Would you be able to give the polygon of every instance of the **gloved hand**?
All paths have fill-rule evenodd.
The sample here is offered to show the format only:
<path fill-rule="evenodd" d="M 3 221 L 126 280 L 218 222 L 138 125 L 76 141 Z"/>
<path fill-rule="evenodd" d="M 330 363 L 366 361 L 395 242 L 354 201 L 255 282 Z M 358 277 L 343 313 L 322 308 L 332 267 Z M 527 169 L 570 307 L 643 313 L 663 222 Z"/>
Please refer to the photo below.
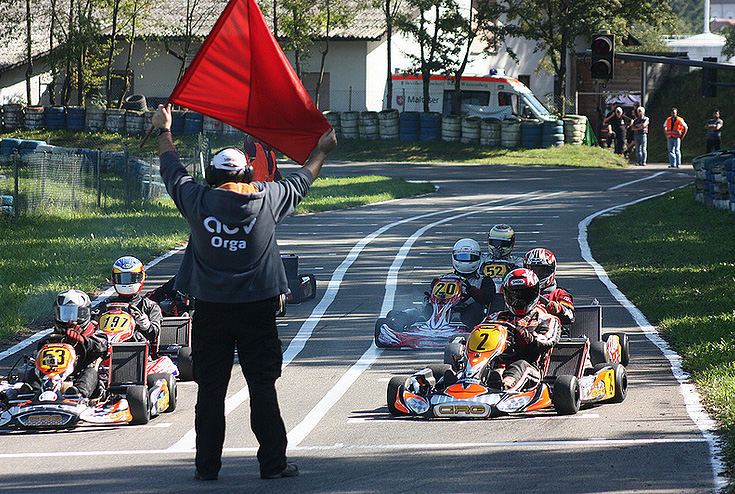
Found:
<path fill-rule="evenodd" d="M 462 277 L 461 281 L 463 289 L 463 294 L 465 299 L 469 297 L 475 298 L 480 293 L 479 289 L 475 287 L 466 279 Z"/>
<path fill-rule="evenodd" d="M 516 323 L 516 329 L 517 341 L 524 344 L 530 344 L 534 339 L 534 335 L 533 331 L 537 325 L 536 321 L 529 320 L 525 318 L 520 318 Z"/>
<path fill-rule="evenodd" d="M 551 301 L 546 305 L 546 309 L 549 314 L 556 315 L 561 314 L 562 310 L 560 303 L 555 301 Z"/>
<path fill-rule="evenodd" d="M 144 332 L 148 331 L 150 327 L 150 320 L 147 315 L 142 312 L 138 309 L 132 306 L 130 311 L 135 321 L 136 327 L 139 331 Z"/>
<path fill-rule="evenodd" d="M 69 326 L 66 330 L 65 335 L 66 339 L 73 345 L 85 342 L 85 338 L 82 333 L 83 331 L 77 322 L 70 322 Z"/>

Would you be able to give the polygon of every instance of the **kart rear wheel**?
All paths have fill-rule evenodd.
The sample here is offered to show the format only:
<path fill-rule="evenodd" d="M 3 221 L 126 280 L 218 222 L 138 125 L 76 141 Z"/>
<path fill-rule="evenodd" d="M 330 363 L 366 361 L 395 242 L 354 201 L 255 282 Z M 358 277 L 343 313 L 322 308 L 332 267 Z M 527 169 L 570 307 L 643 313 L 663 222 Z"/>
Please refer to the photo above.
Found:
<path fill-rule="evenodd" d="M 553 389 L 552 398 L 552 402 L 558 415 L 572 415 L 577 413 L 581 405 L 581 392 L 579 383 L 575 375 L 561 375 L 556 378 Z"/>
<path fill-rule="evenodd" d="M 396 408 L 395 405 L 400 389 L 404 384 L 406 382 L 406 378 L 401 376 L 393 376 L 389 382 L 387 390 L 387 404 L 389 412 L 394 416 L 404 416 L 408 414 Z"/>
<path fill-rule="evenodd" d="M 162 412 L 167 413 L 172 412 L 176 409 L 177 403 L 177 385 L 175 376 L 169 373 L 157 373 L 147 375 L 147 382 L 149 389 L 153 387 L 156 380 L 165 378 L 169 392 L 169 406 Z"/>
<path fill-rule="evenodd" d="M 444 364 L 447 364 L 451 365 L 452 369 L 456 371 L 460 369 L 461 365 L 464 360 L 464 354 L 465 346 L 458 342 L 453 342 L 446 345 L 444 351 Z"/>
<path fill-rule="evenodd" d="M 179 372 L 179 379 L 182 381 L 193 381 L 194 379 L 193 364 L 192 351 L 191 347 L 186 346 L 179 349 L 177 353 L 177 365 Z"/>
<path fill-rule="evenodd" d="M 610 336 L 614 335 L 618 336 L 621 348 L 621 359 L 620 363 L 624 366 L 628 366 L 630 359 L 629 338 L 627 333 L 618 332 L 620 333 L 607 333 L 602 337 L 605 342 Z"/>
<path fill-rule="evenodd" d="M 627 377 L 627 370 L 623 365 L 615 363 L 613 365 L 615 384 L 615 393 L 614 397 L 610 399 L 610 402 L 615 403 L 620 403 L 624 401 L 627 395 L 628 382 Z"/>
<path fill-rule="evenodd" d="M 605 343 L 602 341 L 595 341 L 590 343 L 590 347 L 589 352 L 590 359 L 593 366 L 595 365 L 607 363 L 607 355 Z"/>
<path fill-rule="evenodd" d="M 150 397 L 147 386 L 143 385 L 131 385 L 126 390 L 126 399 L 128 403 L 132 417 L 131 424 L 140 425 L 147 424 L 150 419 Z"/>
<path fill-rule="evenodd" d="M 389 346 L 384 344 L 379 341 L 380 329 L 383 324 L 387 324 L 388 320 L 387 318 L 380 318 L 376 321 L 375 326 L 374 339 L 376 347 L 381 348 L 386 348 Z"/>

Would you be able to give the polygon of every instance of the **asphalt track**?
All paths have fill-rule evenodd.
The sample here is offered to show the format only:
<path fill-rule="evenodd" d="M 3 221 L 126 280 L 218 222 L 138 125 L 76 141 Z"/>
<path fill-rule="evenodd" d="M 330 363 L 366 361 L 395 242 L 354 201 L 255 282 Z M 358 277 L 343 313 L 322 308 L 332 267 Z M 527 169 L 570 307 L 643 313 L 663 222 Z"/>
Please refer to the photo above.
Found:
<path fill-rule="evenodd" d="M 80 427 L 70 431 L 38 432 L 0 431 L 0 484 L 2 492 L 221 492 L 346 493 L 421 492 L 710 493 L 723 485 L 709 421 L 679 364 L 645 319 L 607 279 L 586 248 L 586 226 L 596 215 L 613 214 L 620 207 L 692 182 L 692 169 L 671 170 L 657 165 L 619 170 L 504 166 L 328 163 L 322 173 L 336 176 L 374 174 L 431 181 L 439 187 L 436 193 L 348 210 L 291 217 L 278 228 L 281 253 L 300 255 L 300 272 L 316 274 L 319 292 L 314 300 L 291 306 L 279 326 L 284 348 L 284 370 L 278 388 L 282 413 L 289 432 L 289 454 L 303 473 L 298 478 L 265 481 L 258 478 L 255 440 L 249 429 L 247 389 L 237 366 L 233 372 L 228 399 L 228 429 L 220 480 L 204 483 L 193 480 L 193 419 L 196 384 L 180 383 L 178 410 L 154 419 L 146 426 Z M 378 349 L 372 344 L 374 321 L 391 308 L 406 308 L 420 302 L 431 278 L 450 270 L 450 248 L 459 237 L 474 237 L 483 244 L 487 230 L 499 221 L 511 224 L 517 232 L 516 253 L 547 246 L 557 255 L 559 284 L 572 292 L 578 305 L 598 300 L 603 306 L 604 331 L 624 331 L 630 334 L 632 361 L 628 368 L 630 385 L 626 402 L 585 408 L 573 416 L 557 416 L 553 410 L 489 420 L 433 420 L 390 417 L 386 405 L 386 384 L 391 375 L 407 374 L 442 359 L 439 351 Z M 178 267 L 180 251 L 149 267 L 149 287 L 166 280 Z M 15 358 L 0 351 L 0 370 L 4 373 Z"/>

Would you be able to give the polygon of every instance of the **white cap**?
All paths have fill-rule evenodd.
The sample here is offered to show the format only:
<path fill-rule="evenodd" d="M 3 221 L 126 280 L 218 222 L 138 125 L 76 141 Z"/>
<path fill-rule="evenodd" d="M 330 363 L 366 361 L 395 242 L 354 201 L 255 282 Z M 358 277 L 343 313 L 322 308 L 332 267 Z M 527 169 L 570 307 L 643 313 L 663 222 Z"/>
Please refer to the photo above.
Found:
<path fill-rule="evenodd" d="M 212 166 L 217 169 L 228 171 L 236 171 L 245 169 L 248 163 L 247 157 L 240 149 L 229 147 L 221 150 L 214 155 L 212 159 Z"/>

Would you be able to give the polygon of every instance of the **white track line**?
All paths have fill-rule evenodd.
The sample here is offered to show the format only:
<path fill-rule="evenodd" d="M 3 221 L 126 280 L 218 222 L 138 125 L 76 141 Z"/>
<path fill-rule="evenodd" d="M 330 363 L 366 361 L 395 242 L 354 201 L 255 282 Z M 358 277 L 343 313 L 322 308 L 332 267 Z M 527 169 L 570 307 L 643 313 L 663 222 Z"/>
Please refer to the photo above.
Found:
<path fill-rule="evenodd" d="M 288 433 L 288 439 L 289 445 L 298 446 L 333 406 L 338 401 L 357 379 L 382 353 L 383 349 L 377 348 L 373 342 L 366 352 L 360 358 L 338 381 L 322 399 L 306 416 L 297 426 Z M 448 217 L 426 225 L 420 228 L 406 240 L 395 257 L 388 273 L 385 285 L 385 293 L 380 313 L 385 314 L 393 307 L 399 270 L 415 241 L 428 230 L 437 226 L 459 218 L 488 211 L 502 207 L 509 207 L 546 198 L 563 193 L 557 192 L 537 197 L 530 198 L 498 206 L 494 206 L 480 210 L 466 212 Z M 449 212 L 467 208 L 458 208 Z"/>
<path fill-rule="evenodd" d="M 608 188 L 607 191 L 615 190 L 643 181 L 650 180 L 666 173 L 662 171 L 653 174 L 653 175 L 646 177 L 627 182 L 619 184 L 615 186 Z"/>
<path fill-rule="evenodd" d="M 659 334 L 656 328 L 652 326 L 641 311 L 633 304 L 627 298 L 609 278 L 607 274 L 592 256 L 591 250 L 587 241 L 587 229 L 592 220 L 599 216 L 614 210 L 627 207 L 665 194 L 671 191 L 666 191 L 626 203 L 604 209 L 588 216 L 578 224 L 578 241 L 583 258 L 594 270 L 597 276 L 613 296 L 630 314 L 635 322 L 650 341 L 659 348 L 663 355 L 669 360 L 672 373 L 679 383 L 686 407 L 687 412 L 692 420 L 701 432 L 709 447 L 713 481 L 717 490 L 723 489 L 726 485 L 726 479 L 719 474 L 725 471 L 724 465 L 720 459 L 721 451 L 715 434 L 716 425 L 703 408 L 699 395 L 688 373 L 681 368 L 681 357 L 672 350 L 668 344 Z"/>

